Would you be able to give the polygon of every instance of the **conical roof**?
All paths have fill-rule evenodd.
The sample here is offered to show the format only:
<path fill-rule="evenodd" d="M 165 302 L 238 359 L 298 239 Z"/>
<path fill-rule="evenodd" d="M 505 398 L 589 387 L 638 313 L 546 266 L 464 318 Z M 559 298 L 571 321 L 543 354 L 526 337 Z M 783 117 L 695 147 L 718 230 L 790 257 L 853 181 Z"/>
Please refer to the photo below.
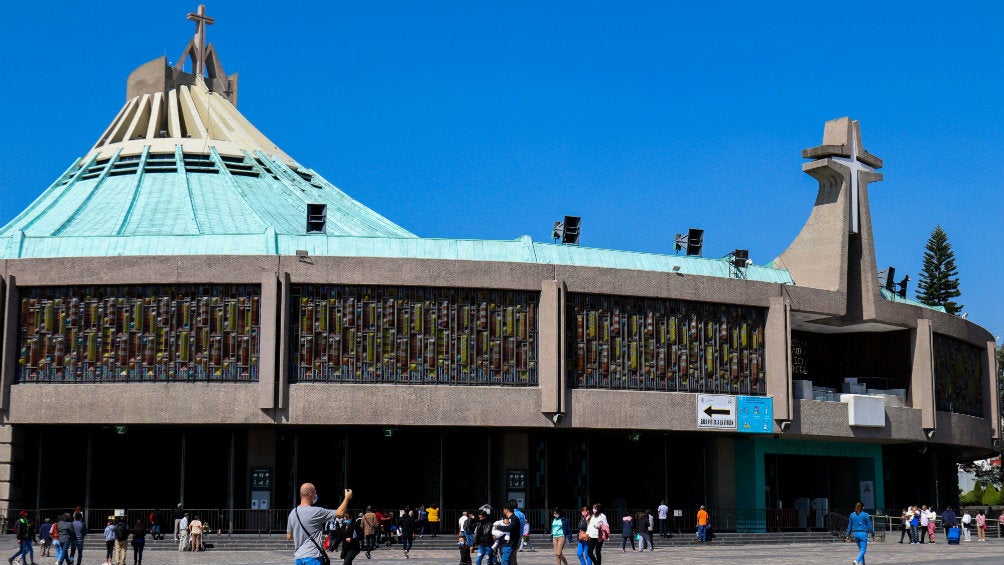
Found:
<path fill-rule="evenodd" d="M 0 230 L 0 258 L 171 254 L 257 254 L 278 252 L 276 240 L 282 236 L 414 238 L 413 234 L 366 207 L 282 151 L 237 110 L 237 75 L 226 76 L 212 44 L 204 45 L 204 23 L 212 23 L 200 5 L 199 13 L 189 15 L 197 24 L 197 33 L 174 68 L 162 56 L 136 69 L 129 77 L 125 104 L 89 152 L 74 162 L 37 200 Z M 187 58 L 192 60 L 192 74 L 182 69 Z"/>

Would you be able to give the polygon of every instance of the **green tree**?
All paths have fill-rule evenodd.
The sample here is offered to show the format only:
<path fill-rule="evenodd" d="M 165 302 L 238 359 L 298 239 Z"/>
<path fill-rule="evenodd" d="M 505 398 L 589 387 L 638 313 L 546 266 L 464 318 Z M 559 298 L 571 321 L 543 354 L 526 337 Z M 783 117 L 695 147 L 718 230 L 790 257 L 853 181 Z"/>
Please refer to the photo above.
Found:
<path fill-rule="evenodd" d="M 981 502 L 983 505 L 990 506 L 995 506 L 1000 504 L 1001 498 L 1001 493 L 997 488 L 993 486 L 989 486 L 984 492 Z"/>
<path fill-rule="evenodd" d="M 953 253 L 946 233 L 939 224 L 932 233 L 926 245 L 923 260 L 923 264 L 918 285 L 917 297 L 920 302 L 933 306 L 943 306 L 948 313 L 956 314 L 962 310 L 963 306 L 951 300 L 960 296 L 958 274 Z"/>

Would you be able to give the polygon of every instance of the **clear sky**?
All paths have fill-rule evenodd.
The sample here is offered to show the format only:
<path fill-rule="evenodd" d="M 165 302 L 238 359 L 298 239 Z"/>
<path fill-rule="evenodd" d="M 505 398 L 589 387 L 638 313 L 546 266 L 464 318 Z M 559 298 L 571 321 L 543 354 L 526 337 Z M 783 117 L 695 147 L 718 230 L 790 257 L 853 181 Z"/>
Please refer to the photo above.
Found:
<path fill-rule="evenodd" d="M 216 23 L 207 30 L 228 73 L 240 72 L 239 109 L 283 150 L 359 200 L 420 236 L 510 240 L 524 234 L 549 242 L 551 223 L 566 214 L 582 216 L 582 245 L 672 254 L 672 235 L 689 227 L 705 228 L 705 257 L 723 256 L 735 248 L 748 248 L 755 264 L 770 262 L 798 233 L 813 205 L 817 183 L 801 171 L 801 149 L 821 144 L 824 121 L 844 116 L 860 120 L 865 148 L 885 160 L 885 180 L 869 188 L 878 264 L 911 275 L 910 297 L 915 293 L 925 242 L 938 223 L 946 230 L 957 259 L 964 311 L 995 335 L 1004 335 L 1004 308 L 998 292 L 1004 279 L 1004 3 L 1000 2 L 615 2 L 467 1 L 272 2 L 227 0 L 206 5 Z M 174 62 L 194 30 L 185 17 L 195 2 L 77 2 L 7 3 L 0 25 L 0 48 L 8 60 L 0 96 L 0 225 L 13 218 L 92 145 L 124 103 L 126 77 L 136 66 L 163 55 Z"/>

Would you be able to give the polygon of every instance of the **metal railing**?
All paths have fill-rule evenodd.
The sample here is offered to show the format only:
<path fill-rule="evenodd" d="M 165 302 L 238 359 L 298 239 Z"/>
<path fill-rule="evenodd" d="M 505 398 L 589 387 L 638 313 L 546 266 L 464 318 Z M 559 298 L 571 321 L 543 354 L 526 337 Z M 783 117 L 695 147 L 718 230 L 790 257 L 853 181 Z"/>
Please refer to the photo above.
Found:
<path fill-rule="evenodd" d="M 793 509 L 713 509 L 709 511 L 711 525 L 717 532 L 752 533 L 828 531 L 837 537 L 845 535 L 850 509 L 828 509 L 817 518 L 815 511 L 806 512 Z M 187 510 L 191 519 L 199 515 L 207 531 L 221 536 L 234 534 L 267 536 L 285 533 L 290 509 L 236 509 L 200 508 Z M 174 527 L 173 509 L 124 509 L 124 516 L 130 526 L 138 520 L 148 527 L 151 512 L 158 512 L 162 532 L 171 535 Z M 674 516 L 672 509 L 667 519 L 667 531 L 675 535 L 692 534 L 696 529 L 696 508 L 682 510 L 682 516 Z M 90 508 L 83 511 L 88 530 L 92 532 L 102 531 L 109 517 L 116 515 L 118 509 L 102 508 Z M 544 534 L 550 531 L 550 509 L 523 509 L 533 534 Z M 439 535 L 451 536 L 457 532 L 462 509 L 440 509 Z M 879 537 L 890 535 L 901 530 L 900 516 L 872 515 L 875 533 Z M 63 513 L 72 513 L 72 509 L 60 508 L 26 509 L 35 527 L 47 517 L 56 522 Z M 628 514 L 636 515 L 639 510 L 627 508 L 609 508 L 603 510 L 615 535 L 619 533 L 620 518 Z M 21 509 L 15 508 L 5 512 L 0 508 L 0 532 L 10 532 Z M 987 536 L 1004 538 L 1004 522 L 987 517 Z M 573 528 L 578 527 L 579 509 L 560 509 L 562 516 L 568 518 Z M 653 513 L 652 533 L 660 532 L 659 522 Z M 349 515 L 354 516 L 361 512 L 361 508 L 349 508 Z M 939 533 L 944 531 L 940 517 L 936 521 Z M 495 508 L 493 513 L 497 516 L 501 508 Z M 970 527 L 975 530 L 975 521 Z"/>

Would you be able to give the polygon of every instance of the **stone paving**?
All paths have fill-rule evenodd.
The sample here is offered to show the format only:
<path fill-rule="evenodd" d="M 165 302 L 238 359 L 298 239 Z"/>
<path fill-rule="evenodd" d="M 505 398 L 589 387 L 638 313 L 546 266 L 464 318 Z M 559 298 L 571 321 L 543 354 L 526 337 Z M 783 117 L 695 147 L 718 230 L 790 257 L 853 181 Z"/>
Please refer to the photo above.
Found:
<path fill-rule="evenodd" d="M 710 565 L 720 563 L 737 564 L 803 565 L 810 564 L 849 564 L 856 555 L 855 545 L 843 543 L 791 544 L 731 546 L 702 545 L 657 549 L 653 552 L 621 552 L 619 547 L 609 546 L 603 553 L 605 565 L 644 565 L 693 564 Z M 945 564 L 951 562 L 982 565 L 1004 565 L 1004 540 L 993 539 L 983 543 L 973 541 L 952 547 L 944 543 L 919 545 L 891 543 L 869 543 L 867 564 L 926 565 Z M 144 565 L 291 565 L 295 562 L 289 552 L 263 551 L 211 551 L 196 554 L 157 551 L 144 554 Z M 414 551 L 407 562 L 399 550 L 380 549 L 373 552 L 373 559 L 367 560 L 361 553 L 355 561 L 357 565 L 404 563 L 411 565 L 453 565 L 459 561 L 457 551 Z M 518 557 L 519 565 L 550 565 L 555 563 L 554 556 L 549 552 L 539 550 L 535 552 L 521 552 Z M 565 551 L 570 565 L 578 565 L 574 552 Z M 85 560 L 85 565 L 97 565 L 102 556 Z M 49 565 L 52 561 L 35 558 L 38 565 Z M 132 564 L 131 551 L 126 562 Z M 341 560 L 333 559 L 334 564 L 339 565 Z"/>

